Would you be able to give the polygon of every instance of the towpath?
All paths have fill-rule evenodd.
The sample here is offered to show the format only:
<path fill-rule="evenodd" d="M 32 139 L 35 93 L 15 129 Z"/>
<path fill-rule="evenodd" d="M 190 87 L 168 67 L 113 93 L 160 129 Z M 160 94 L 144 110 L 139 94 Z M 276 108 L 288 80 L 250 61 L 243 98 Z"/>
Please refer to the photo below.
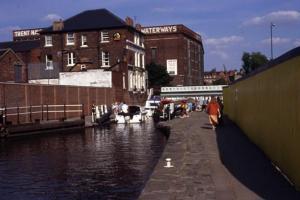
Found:
<path fill-rule="evenodd" d="M 224 126 L 220 127 L 213 131 L 208 123 L 207 114 L 200 112 L 193 112 L 189 118 L 171 120 L 164 123 L 171 127 L 171 133 L 164 152 L 139 199 L 143 200 L 166 199 L 198 200 L 205 199 L 254 199 L 300 199 L 300 193 L 295 190 L 289 183 L 275 168 L 267 157 L 252 143 L 248 139 L 237 126 L 235 126 L 230 120 L 225 120 Z M 175 167 L 169 168 L 165 168 L 166 163 L 165 158 L 172 158 L 171 164 Z"/>

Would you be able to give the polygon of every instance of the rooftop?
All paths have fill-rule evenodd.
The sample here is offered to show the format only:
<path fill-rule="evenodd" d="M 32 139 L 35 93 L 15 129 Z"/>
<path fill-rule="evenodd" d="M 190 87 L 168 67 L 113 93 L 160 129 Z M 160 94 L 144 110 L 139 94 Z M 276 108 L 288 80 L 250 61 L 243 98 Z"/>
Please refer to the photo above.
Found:
<path fill-rule="evenodd" d="M 10 48 L 15 52 L 20 52 L 29 51 L 33 49 L 41 47 L 40 46 L 40 41 L 38 40 L 34 40 L 36 41 L 19 41 L 1 42 L 0 45 L 0 49 L 5 49 Z"/>
<path fill-rule="evenodd" d="M 111 28 L 124 27 L 128 27 L 128 26 L 125 21 L 120 18 L 112 13 L 106 9 L 98 9 L 94 10 L 88 10 L 80 13 L 63 21 L 64 25 L 62 30 L 60 31 L 63 32 L 73 31 L 84 30 L 91 30 L 100 29 Z M 53 30 L 53 26 L 46 28 L 40 33 L 44 33 L 55 32 Z"/>

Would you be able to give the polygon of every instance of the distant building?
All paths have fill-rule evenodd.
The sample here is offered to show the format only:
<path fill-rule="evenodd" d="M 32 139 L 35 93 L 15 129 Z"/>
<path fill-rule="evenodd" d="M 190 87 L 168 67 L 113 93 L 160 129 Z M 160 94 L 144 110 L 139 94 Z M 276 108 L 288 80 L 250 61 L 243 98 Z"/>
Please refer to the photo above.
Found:
<path fill-rule="evenodd" d="M 227 85 L 233 82 L 233 81 L 238 79 L 242 77 L 242 74 L 236 70 L 225 71 L 216 71 L 215 70 L 208 72 L 204 72 L 204 85 Z"/>
<path fill-rule="evenodd" d="M 47 28 L 40 32 L 41 36 L 41 60 L 44 65 L 43 70 L 63 73 L 63 77 L 57 74 L 61 78 L 69 78 L 61 82 L 72 83 L 82 85 L 90 84 L 90 86 L 94 86 L 103 87 L 109 85 L 109 83 L 104 83 L 99 80 L 90 80 L 85 78 L 75 80 L 69 76 L 77 76 L 78 74 L 68 72 L 85 72 L 91 70 L 98 70 L 98 73 L 103 72 L 98 78 L 99 79 L 109 76 L 106 72 L 109 71 L 112 73 L 111 77 L 105 80 L 112 82 L 112 88 L 125 89 L 128 91 L 138 90 L 139 91 L 146 88 L 145 49 L 143 42 L 143 35 L 138 26 L 134 27 L 133 19 L 128 18 L 124 21 L 106 9 L 84 11 L 64 21 L 55 21 L 52 26 Z"/>
<path fill-rule="evenodd" d="M 204 62 L 204 51 L 201 36 L 183 25 L 166 25 L 164 26 L 159 26 L 143 27 L 142 31 L 145 35 L 146 59 L 146 64 L 150 64 L 152 62 L 166 67 L 169 74 L 174 78 L 171 86 L 180 86 L 199 85 L 203 84 Z"/>
<path fill-rule="evenodd" d="M 11 49 L 18 57 L 22 62 L 24 66 L 22 77 L 23 82 L 28 82 L 29 77 L 28 76 L 28 75 L 31 70 L 30 71 L 30 66 L 40 63 L 40 52 L 41 54 L 40 45 L 40 41 L 35 39 L 30 41 L 30 37 L 26 39 L 23 35 L 22 39 L 19 39 L 14 41 L 4 42 L 0 42 L 0 49 Z M 1 66 L 0 73 L 4 73 L 5 69 L 3 69 L 3 66 Z M 4 81 L 2 80 L 0 80 L 0 81 Z"/>
<path fill-rule="evenodd" d="M 9 49 L 0 49 L 0 70 L 1 70 L 0 74 L 0 78 L 1 82 L 18 82 L 18 83 L 22 82 L 26 82 L 26 71 L 25 64 L 22 60 L 13 50 L 8 48 Z"/>

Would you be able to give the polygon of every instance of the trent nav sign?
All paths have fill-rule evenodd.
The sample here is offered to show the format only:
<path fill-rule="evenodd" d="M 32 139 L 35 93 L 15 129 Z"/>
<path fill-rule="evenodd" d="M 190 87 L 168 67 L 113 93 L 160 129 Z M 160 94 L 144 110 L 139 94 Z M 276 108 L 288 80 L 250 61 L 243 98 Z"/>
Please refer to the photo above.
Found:
<path fill-rule="evenodd" d="M 156 27 L 148 27 L 142 28 L 141 32 L 145 34 L 153 34 L 168 33 L 173 33 L 177 32 L 177 26 L 160 26 Z"/>

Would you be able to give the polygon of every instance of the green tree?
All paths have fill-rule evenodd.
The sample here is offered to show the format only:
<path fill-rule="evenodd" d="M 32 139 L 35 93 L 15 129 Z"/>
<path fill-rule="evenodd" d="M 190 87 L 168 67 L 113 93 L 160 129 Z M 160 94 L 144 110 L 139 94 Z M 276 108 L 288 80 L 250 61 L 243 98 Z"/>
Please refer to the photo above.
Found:
<path fill-rule="evenodd" d="M 247 74 L 256 69 L 262 66 L 268 62 L 269 61 L 266 56 L 259 52 L 251 52 L 253 53 L 244 52 L 242 58 L 243 63 L 242 68 L 244 69 L 245 73 L 246 74 Z"/>
<path fill-rule="evenodd" d="M 213 85 L 226 85 L 229 83 L 224 79 L 226 78 L 221 77 L 223 78 L 221 78 L 217 80 L 213 81 Z"/>
<path fill-rule="evenodd" d="M 148 75 L 149 87 L 155 87 L 168 86 L 173 79 L 168 73 L 165 66 L 159 65 L 155 63 L 151 63 L 147 65 L 146 68 L 148 72 Z"/>

